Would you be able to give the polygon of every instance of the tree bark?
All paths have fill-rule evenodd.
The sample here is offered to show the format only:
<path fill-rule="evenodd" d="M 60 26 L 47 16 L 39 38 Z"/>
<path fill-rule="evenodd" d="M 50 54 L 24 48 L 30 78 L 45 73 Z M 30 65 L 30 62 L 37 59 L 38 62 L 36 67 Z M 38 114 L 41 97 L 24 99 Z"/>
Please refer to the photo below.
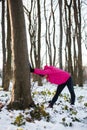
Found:
<path fill-rule="evenodd" d="M 37 0 L 37 5 L 38 19 L 38 31 L 37 29 L 38 33 L 37 36 L 38 34 L 37 38 L 38 40 L 37 43 L 38 41 L 38 46 L 37 51 L 38 49 L 38 55 L 37 53 L 38 56 L 36 65 L 39 69 L 41 66 L 41 18 L 40 5 L 40 0 Z M 41 78 L 38 77 L 38 85 L 41 86 L 42 85 Z"/>
<path fill-rule="evenodd" d="M 77 2 L 74 0 L 73 0 L 74 14 L 75 28 L 75 32 L 78 49 L 77 58 L 77 69 L 78 67 L 77 76 L 78 76 L 77 79 L 78 82 L 76 82 L 80 85 L 78 86 L 83 86 L 83 75 L 82 62 L 82 54 L 81 41 L 81 5 L 80 0 L 77 1 L 79 2 Z"/>
<path fill-rule="evenodd" d="M 5 71 L 5 75 L 4 79 L 5 77 L 4 82 L 5 80 L 4 89 L 6 91 L 8 91 L 10 83 L 11 77 L 11 34 L 10 21 L 8 7 L 8 1 L 7 4 L 7 57 Z"/>
<path fill-rule="evenodd" d="M 59 0 L 59 12 L 60 20 L 59 18 L 60 28 L 60 36 L 59 49 L 59 66 L 62 70 L 63 67 L 62 62 L 62 45 L 63 33 L 62 20 L 62 0 Z"/>
<path fill-rule="evenodd" d="M 31 94 L 30 87 L 31 87 L 30 83 L 30 79 L 29 64 L 28 56 L 27 43 L 26 35 L 25 22 L 24 18 L 23 5 L 22 0 L 8 0 L 9 10 L 10 16 L 11 28 L 12 44 L 13 63 L 13 74 L 14 78 L 12 94 L 11 101 L 8 106 L 8 108 L 20 109 L 24 109 L 28 107 L 30 106 L 28 105 L 34 104 L 32 99 Z"/>
<path fill-rule="evenodd" d="M 65 0 L 65 13 L 66 27 L 66 40 L 67 52 L 68 62 L 67 60 L 68 66 L 68 70 L 71 74 L 73 77 L 73 72 L 72 59 L 71 46 L 72 41 L 71 38 L 71 25 L 72 27 L 71 20 L 71 10 L 72 0 L 70 0 L 69 5 L 68 2 L 69 1 Z"/>
<path fill-rule="evenodd" d="M 2 65 L 3 70 L 3 74 L 1 75 L 3 75 L 2 80 L 2 86 L 4 89 L 5 81 L 5 74 L 6 60 L 6 52 L 5 39 L 5 1 L 3 0 L 2 3 L 2 45 L 3 59 L 3 67 Z"/>

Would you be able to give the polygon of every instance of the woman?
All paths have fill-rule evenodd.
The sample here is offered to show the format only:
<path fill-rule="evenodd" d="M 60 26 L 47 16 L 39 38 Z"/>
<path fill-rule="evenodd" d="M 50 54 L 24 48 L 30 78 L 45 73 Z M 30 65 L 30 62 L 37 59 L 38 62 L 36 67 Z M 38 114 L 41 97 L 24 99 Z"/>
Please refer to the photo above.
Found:
<path fill-rule="evenodd" d="M 71 101 L 70 99 L 71 105 L 74 105 L 75 101 L 75 94 L 73 86 L 73 82 L 71 76 L 68 72 L 65 71 L 60 69 L 53 66 L 47 66 L 47 65 L 43 68 L 45 69 L 37 69 L 39 68 L 32 69 L 30 66 L 30 71 L 34 73 L 35 74 L 37 74 L 41 76 L 45 76 L 48 82 L 49 81 L 51 83 L 59 85 L 58 86 L 56 92 L 53 98 L 52 97 L 52 101 L 50 101 L 49 107 L 51 107 L 51 109 L 56 101 L 57 101 L 58 97 L 62 91 L 65 87 L 67 85 L 69 91 L 71 96 Z"/>

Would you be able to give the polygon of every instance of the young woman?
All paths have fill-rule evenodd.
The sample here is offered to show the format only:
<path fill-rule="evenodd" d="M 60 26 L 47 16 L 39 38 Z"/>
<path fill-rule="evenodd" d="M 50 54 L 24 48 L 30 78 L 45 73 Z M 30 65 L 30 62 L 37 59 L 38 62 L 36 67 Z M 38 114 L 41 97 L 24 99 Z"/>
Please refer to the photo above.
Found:
<path fill-rule="evenodd" d="M 35 74 L 37 74 L 41 76 L 45 76 L 48 82 L 49 81 L 51 83 L 59 85 L 58 86 L 56 92 L 53 98 L 52 97 L 52 101 L 50 101 L 49 107 L 53 107 L 54 103 L 57 101 L 58 97 L 62 91 L 65 87 L 66 86 L 67 86 L 71 96 L 71 100 L 70 101 L 73 106 L 75 102 L 75 94 L 73 86 L 73 82 L 71 76 L 68 72 L 65 71 L 60 69 L 53 66 L 47 66 L 47 65 L 43 68 L 45 69 L 37 69 L 39 68 L 32 69 L 32 67 L 30 67 L 30 71 L 34 73 Z"/>

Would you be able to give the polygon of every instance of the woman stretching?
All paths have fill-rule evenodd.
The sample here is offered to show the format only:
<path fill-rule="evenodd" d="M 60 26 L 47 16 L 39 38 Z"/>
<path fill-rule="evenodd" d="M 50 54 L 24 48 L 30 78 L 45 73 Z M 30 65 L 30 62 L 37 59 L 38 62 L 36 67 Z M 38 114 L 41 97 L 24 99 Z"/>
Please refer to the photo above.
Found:
<path fill-rule="evenodd" d="M 41 76 L 45 76 L 48 82 L 49 81 L 51 83 L 59 85 L 58 86 L 56 92 L 54 96 L 51 101 L 50 100 L 49 107 L 51 107 L 51 109 L 56 101 L 57 101 L 58 97 L 62 91 L 65 87 L 66 86 L 67 86 L 71 96 L 71 100 L 70 101 L 71 105 L 74 105 L 75 101 L 75 94 L 74 90 L 73 83 L 71 76 L 68 72 L 65 71 L 60 69 L 53 66 L 47 66 L 47 65 L 43 68 L 45 69 L 39 69 L 37 68 L 33 69 L 30 65 L 30 72 L 34 72 L 33 73 Z"/>

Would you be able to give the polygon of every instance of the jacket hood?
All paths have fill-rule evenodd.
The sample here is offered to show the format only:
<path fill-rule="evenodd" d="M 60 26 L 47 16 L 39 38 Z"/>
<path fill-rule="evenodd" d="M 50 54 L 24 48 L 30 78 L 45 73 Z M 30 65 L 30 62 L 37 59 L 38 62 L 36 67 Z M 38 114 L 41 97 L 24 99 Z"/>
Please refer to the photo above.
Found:
<path fill-rule="evenodd" d="M 45 67 L 44 65 L 44 70 L 48 69 L 49 67 L 47 64 Z"/>

